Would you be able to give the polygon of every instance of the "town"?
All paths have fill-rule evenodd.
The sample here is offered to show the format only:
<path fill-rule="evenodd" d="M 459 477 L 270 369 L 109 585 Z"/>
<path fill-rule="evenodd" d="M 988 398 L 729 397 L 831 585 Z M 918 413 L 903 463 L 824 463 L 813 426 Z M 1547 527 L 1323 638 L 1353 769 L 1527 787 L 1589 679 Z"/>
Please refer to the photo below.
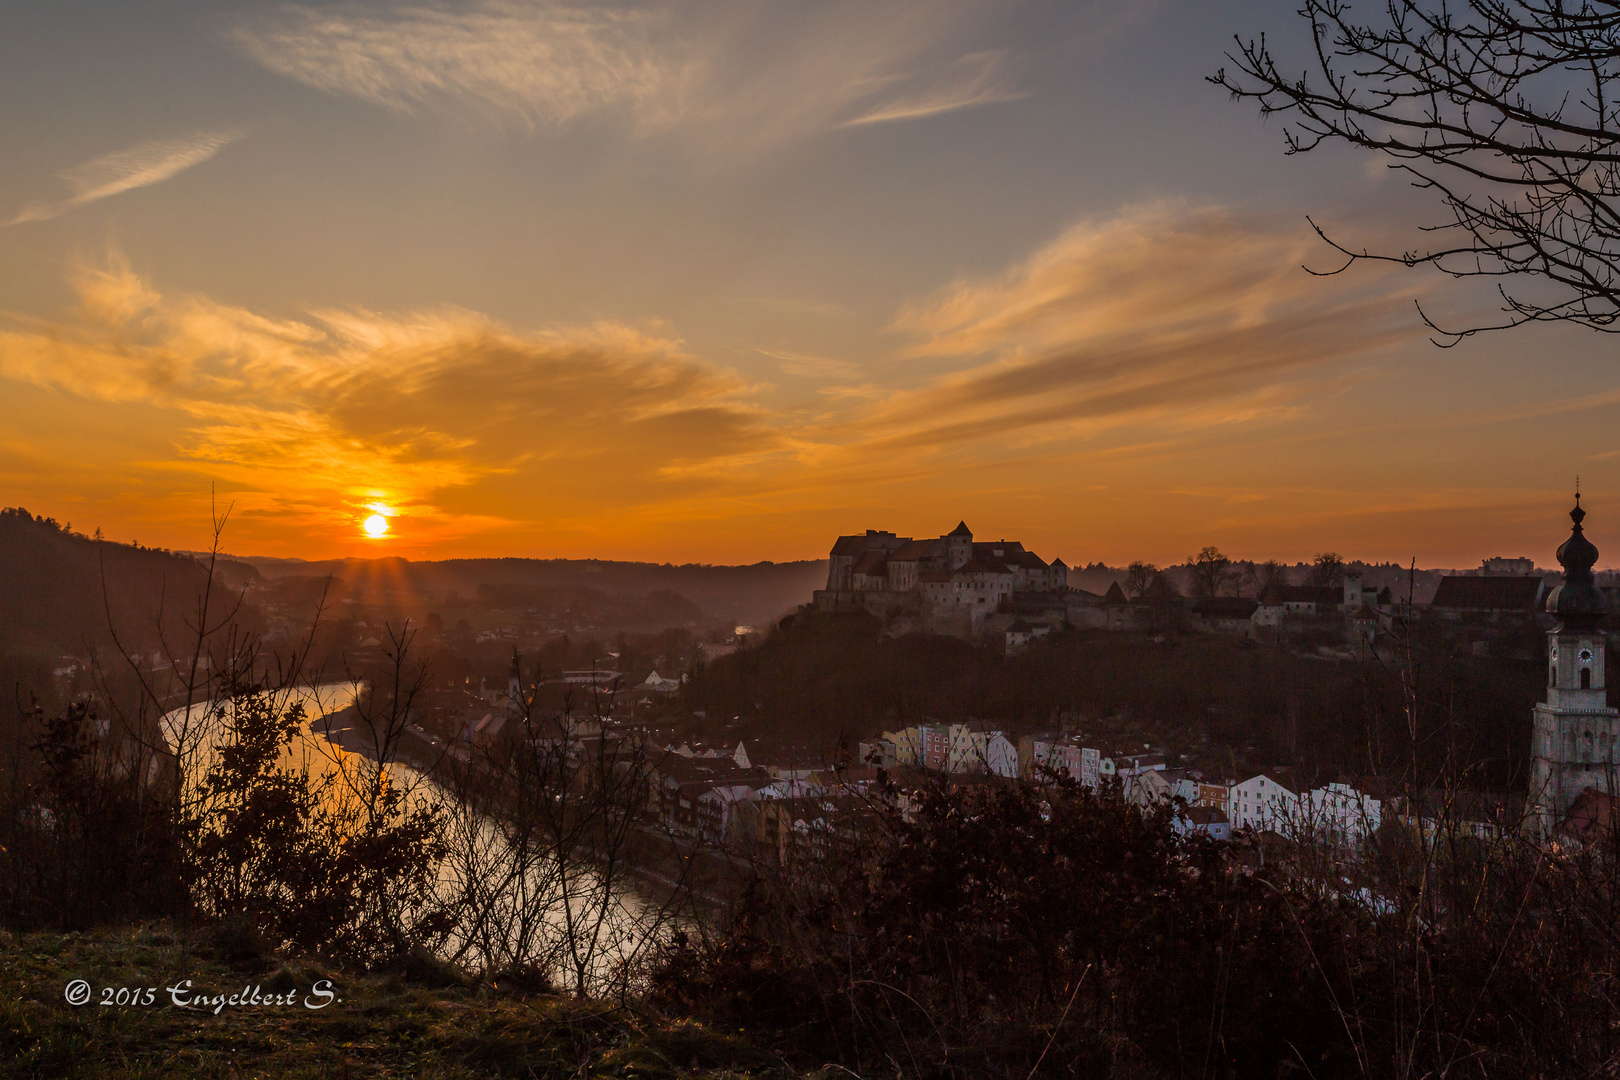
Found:
<path fill-rule="evenodd" d="M 1069 634 L 1162 640 L 1170 632 L 1290 651 L 1326 665 L 1395 663 L 1405 642 L 1420 635 L 1472 660 L 1549 658 L 1545 700 L 1535 704 L 1528 772 L 1519 789 L 1436 785 L 1414 790 L 1409 777 L 1292 761 L 1260 762 L 1205 737 L 1192 747 L 1127 723 L 1064 715 L 1061 727 L 928 720 L 892 729 L 841 732 L 842 739 L 819 747 L 777 738 L 716 743 L 699 735 L 715 728 L 687 698 L 693 679 L 745 659 L 770 634 L 739 626 L 722 644 L 697 643 L 683 672 L 680 659 L 608 653 L 592 668 L 553 671 L 528 680 L 516 659 L 501 690 L 490 681 L 458 711 L 433 690 L 414 729 L 427 745 L 469 760 L 534 727 L 521 721 L 544 714 L 552 730 L 580 740 L 574 758 L 600 752 L 585 743 L 630 742 L 649 755 L 647 813 L 670 838 L 741 856 L 783 858 L 794 837 L 820 851 L 846 837 L 877 790 L 903 791 L 942 781 L 954 787 L 1064 778 L 1089 791 L 1114 794 L 1145 812 L 1165 807 L 1179 829 L 1222 841 L 1264 835 L 1291 843 L 1326 843 L 1353 852 L 1387 826 L 1431 835 L 1460 828 L 1477 839 L 1523 834 L 1567 844 L 1590 843 L 1614 813 L 1615 711 L 1606 705 L 1604 671 L 1614 584 L 1599 585 L 1577 502 L 1571 535 L 1558 551 L 1562 574 L 1537 574 L 1532 559 L 1489 559 L 1474 573 L 1445 575 L 1426 582 L 1427 602 L 1414 603 L 1416 576 L 1375 586 L 1328 556 L 1309 569 L 1319 584 L 1288 584 L 1277 570 L 1248 597 L 1227 594 L 1240 574 L 1208 550 L 1179 570 L 1196 594 L 1202 572 L 1205 596 L 1183 596 L 1161 571 L 1136 568 L 1129 595 L 1116 579 L 1100 594 L 1074 587 L 1061 559 L 1048 564 L 1013 541 L 975 542 L 965 525 L 933 541 L 914 541 L 875 531 L 839 538 L 829 560 L 828 585 L 783 625 L 869 616 L 888 638 L 931 631 L 971 639 L 1011 659 Z"/>

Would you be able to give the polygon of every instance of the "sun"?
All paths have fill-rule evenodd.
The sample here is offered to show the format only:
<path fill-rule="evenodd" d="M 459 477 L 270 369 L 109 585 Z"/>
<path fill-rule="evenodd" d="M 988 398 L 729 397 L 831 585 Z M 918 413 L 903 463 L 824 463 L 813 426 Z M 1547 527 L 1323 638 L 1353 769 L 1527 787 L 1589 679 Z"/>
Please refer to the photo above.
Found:
<path fill-rule="evenodd" d="M 365 533 L 370 537 L 376 538 L 381 537 L 389 531 L 389 522 L 387 517 L 379 513 L 367 517 L 362 524 Z"/>

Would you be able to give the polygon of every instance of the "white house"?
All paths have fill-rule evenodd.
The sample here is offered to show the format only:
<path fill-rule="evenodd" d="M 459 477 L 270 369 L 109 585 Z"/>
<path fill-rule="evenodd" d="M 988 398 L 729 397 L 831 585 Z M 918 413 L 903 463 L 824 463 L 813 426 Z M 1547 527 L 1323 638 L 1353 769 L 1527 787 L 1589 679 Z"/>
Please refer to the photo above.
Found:
<path fill-rule="evenodd" d="M 1012 777 L 1018 775 L 1018 754 L 1016 746 L 1000 731 L 976 731 L 963 724 L 951 724 L 944 728 L 946 743 L 944 770 L 951 773 L 963 773 L 985 771 L 997 776 Z"/>
<path fill-rule="evenodd" d="M 1162 769 L 1144 769 L 1132 773 L 1124 778 L 1123 794 L 1127 802 L 1144 808 L 1156 803 L 1169 801 L 1174 795 L 1174 789 L 1171 781 L 1166 778 Z"/>
<path fill-rule="evenodd" d="M 1250 828 L 1290 834 L 1299 816 L 1299 796 L 1274 778 L 1265 774 L 1261 774 L 1230 786 L 1227 802 L 1227 812 L 1233 828 Z"/>
<path fill-rule="evenodd" d="M 1332 783 L 1308 792 L 1301 801 L 1298 815 L 1300 827 L 1315 836 L 1336 844 L 1355 845 L 1371 836 L 1381 825 L 1382 801 L 1343 783 Z"/>
<path fill-rule="evenodd" d="M 1018 754 L 1016 746 L 1000 731 L 986 733 L 990 736 L 986 739 L 984 760 L 988 771 L 993 775 L 1010 778 L 1018 776 Z"/>

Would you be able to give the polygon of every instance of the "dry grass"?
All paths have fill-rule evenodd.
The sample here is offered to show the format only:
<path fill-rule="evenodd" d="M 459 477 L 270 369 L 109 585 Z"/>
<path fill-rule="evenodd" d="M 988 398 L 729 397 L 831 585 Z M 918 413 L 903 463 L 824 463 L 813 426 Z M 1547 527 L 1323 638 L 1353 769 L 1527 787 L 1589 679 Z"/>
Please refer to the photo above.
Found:
<path fill-rule="evenodd" d="M 261 955 L 237 937 L 158 924 L 120 931 L 0 936 L 0 1077 L 101 1078 L 175 1077 L 376 1078 L 592 1077 L 655 1078 L 676 1076 L 793 1077 L 781 1060 L 734 1036 L 685 1022 L 671 1023 L 607 1005 L 465 981 L 428 962 L 408 965 L 393 973 L 353 975 L 310 960 Z M 190 978 L 194 991 L 228 995 L 255 985 L 265 994 L 295 990 L 301 1003 L 317 979 L 331 978 L 339 999 L 318 1010 L 294 1006 L 226 1007 L 220 1012 L 172 1006 L 166 988 Z M 100 1006 L 101 987 L 156 987 L 152 1006 Z M 65 1001 L 64 988 L 72 978 L 86 979 L 94 989 L 90 1003 L 76 1008 Z"/>

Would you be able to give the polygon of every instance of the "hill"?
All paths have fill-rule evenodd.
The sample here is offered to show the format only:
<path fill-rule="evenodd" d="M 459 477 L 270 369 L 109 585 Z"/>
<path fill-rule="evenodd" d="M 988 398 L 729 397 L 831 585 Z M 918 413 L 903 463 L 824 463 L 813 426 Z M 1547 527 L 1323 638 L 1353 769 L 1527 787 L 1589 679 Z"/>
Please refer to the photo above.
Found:
<path fill-rule="evenodd" d="M 50 518 L 36 517 L 21 508 L 0 509 L 0 643 L 0 654 L 31 656 L 88 656 L 91 650 L 105 652 L 113 647 L 108 615 L 126 649 L 148 652 L 159 647 L 160 630 L 178 644 L 201 589 L 207 582 L 207 570 L 189 555 L 89 538 Z"/>

